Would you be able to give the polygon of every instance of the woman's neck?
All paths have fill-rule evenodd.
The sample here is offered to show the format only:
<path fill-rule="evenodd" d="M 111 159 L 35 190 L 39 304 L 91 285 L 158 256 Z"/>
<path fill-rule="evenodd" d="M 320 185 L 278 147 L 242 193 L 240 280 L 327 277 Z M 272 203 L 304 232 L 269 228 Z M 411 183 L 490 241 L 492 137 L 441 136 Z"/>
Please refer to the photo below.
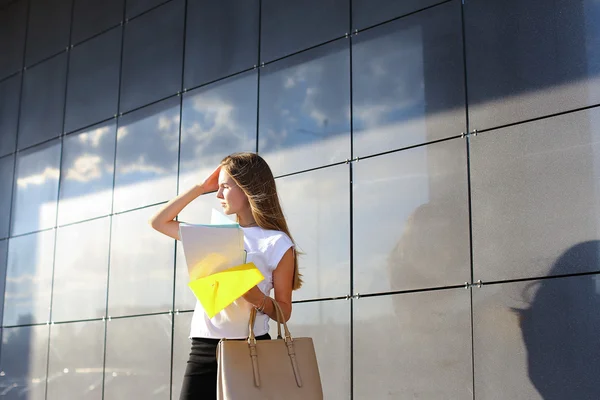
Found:
<path fill-rule="evenodd" d="M 239 225 L 243 227 L 247 227 L 258 226 L 255 220 L 254 219 L 252 214 L 250 210 L 249 209 L 247 213 L 239 213 L 238 216 L 238 221 Z"/>

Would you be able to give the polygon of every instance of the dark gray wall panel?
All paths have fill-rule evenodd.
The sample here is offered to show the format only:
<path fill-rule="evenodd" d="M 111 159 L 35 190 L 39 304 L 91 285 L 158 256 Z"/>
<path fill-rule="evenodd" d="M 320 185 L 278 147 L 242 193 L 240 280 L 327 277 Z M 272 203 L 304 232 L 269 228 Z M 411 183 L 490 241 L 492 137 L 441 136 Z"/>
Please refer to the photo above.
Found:
<path fill-rule="evenodd" d="M 519 1 L 480 0 L 465 2 L 465 24 L 469 109 L 471 128 L 480 129 L 503 125 L 590 105 L 600 103 L 600 4 L 594 0 L 559 0 L 551 2 L 543 0 Z"/>
<path fill-rule="evenodd" d="M 282 207 L 285 211 L 289 228 L 297 245 L 297 249 L 303 252 L 299 259 L 299 270 L 303 275 L 304 283 L 302 289 L 294 294 L 294 300 L 317 299 L 346 296 L 350 291 L 350 192 L 348 184 L 349 174 L 349 167 L 345 164 L 280 178 L 276 181 Z"/>
<path fill-rule="evenodd" d="M 600 307 L 600 275 L 583 276 L 487 285 L 473 289 L 474 347 L 475 377 L 475 398 L 483 400 L 502 399 L 532 400 L 593 399 L 600 398 L 598 379 L 600 375 L 600 342 L 597 335 L 600 330 L 600 317 L 597 311 Z M 583 261 L 599 264 L 600 242 L 594 241 L 584 247 L 575 246 L 565 251 L 557 264 Z M 587 247 L 593 247 L 593 251 L 588 251 Z"/>
<path fill-rule="evenodd" d="M 18 139 L 18 148 L 22 149 L 58 136 L 63 133 L 63 122 L 67 61 L 67 54 L 64 53 L 26 70 L 24 74 L 20 120 Z"/>
<path fill-rule="evenodd" d="M 349 89 L 350 73 L 350 57 L 349 40 L 342 39 L 337 41 L 290 57 L 265 66 L 261 71 L 260 84 L 259 129 L 259 152 L 269 164 L 274 175 L 278 176 L 350 159 L 350 93 Z"/>
<path fill-rule="evenodd" d="M 181 0 L 174 0 L 125 24 L 123 59 L 121 85 L 121 97 L 120 112 L 125 112 L 176 93 L 181 90 L 181 77 L 183 58 L 183 43 L 184 31 L 183 27 L 185 2 Z"/>
<path fill-rule="evenodd" d="M 21 74 L 0 82 L 0 157 L 14 152 L 16 148 L 18 115 L 21 86 Z"/>
<path fill-rule="evenodd" d="M 189 88 L 233 74 L 252 67 L 258 65 L 259 13 L 259 0 L 230 0 L 226 1 L 198 0 L 189 0 L 188 4 L 186 30 L 185 67 L 184 88 Z"/>
<path fill-rule="evenodd" d="M 26 57 L 25 64 L 28 66 L 60 52 L 65 50 L 69 44 L 72 8 L 72 0 L 30 0 L 29 22 L 27 34 Z"/>
<path fill-rule="evenodd" d="M 354 399 L 407 399 L 411 398 L 434 399 L 472 399 L 472 380 L 470 308 L 470 292 L 464 288 L 429 292 L 362 298 L 355 301 L 353 311 Z"/>
<path fill-rule="evenodd" d="M 26 30 L 27 10 L 27 0 L 20 0 L 11 4 L 0 10 L 0 79 L 20 70 L 23 66 L 23 60 Z"/>
<path fill-rule="evenodd" d="M 471 140 L 471 158 L 474 279 L 486 281 L 535 277 L 600 270 L 598 266 L 574 263 L 559 271 L 552 271 L 552 264 L 562 251 L 578 243 L 598 238 L 599 225 L 598 216 L 600 211 L 598 186 L 599 172 L 600 108 L 551 118 L 481 134 Z"/>
<path fill-rule="evenodd" d="M 352 68 L 353 78 L 353 155 L 360 157 L 459 135 L 466 130 L 466 115 L 464 89 L 464 68 L 463 64 L 460 2 L 454 1 L 366 31 L 353 38 Z"/>
<path fill-rule="evenodd" d="M 71 53 L 70 60 L 66 102 L 66 109 L 64 131 L 69 132 L 98 122 L 116 115 L 119 90 L 119 81 L 121 50 L 122 28 L 117 28 L 76 46 Z"/>
<path fill-rule="evenodd" d="M 123 20 L 124 0 L 105 0 L 101 2 L 94 0 L 74 0 L 73 21 L 71 43 L 78 43 L 109 28 L 116 26 Z"/>
<path fill-rule="evenodd" d="M 0 238 L 6 238 L 9 234 L 10 211 L 12 198 L 13 188 L 14 158 L 14 156 L 6 156 L 1 158 L 0 159 L 0 210 L 3 210 L 0 214 Z"/>
<path fill-rule="evenodd" d="M 469 228 L 466 143 L 463 138 L 447 141 L 359 161 L 353 167 L 353 245 L 354 291 L 361 293 L 381 292 L 464 284 L 470 277 Z"/>
<path fill-rule="evenodd" d="M 349 0 L 309 0 L 294 2 L 283 2 L 279 0 L 263 0 L 261 6 L 261 51 L 260 62 L 266 62 L 311 47 L 342 36 L 349 32 Z"/>
<path fill-rule="evenodd" d="M 130 19 L 152 8 L 171 0 L 126 0 L 126 18 Z"/>
<path fill-rule="evenodd" d="M 361 29 L 426 8 L 427 7 L 443 2 L 445 0 L 405 0 L 401 1 L 395 0 L 352 0 L 352 32 L 356 29 Z"/>

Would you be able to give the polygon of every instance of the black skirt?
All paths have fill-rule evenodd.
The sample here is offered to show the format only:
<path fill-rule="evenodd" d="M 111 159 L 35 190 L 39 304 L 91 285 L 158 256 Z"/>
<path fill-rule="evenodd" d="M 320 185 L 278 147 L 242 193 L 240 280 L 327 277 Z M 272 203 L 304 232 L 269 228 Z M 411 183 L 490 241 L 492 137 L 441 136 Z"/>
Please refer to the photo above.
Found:
<path fill-rule="evenodd" d="M 211 400 L 216 399 L 217 366 L 216 351 L 219 339 L 199 338 L 192 338 L 191 351 L 184 376 L 182 388 L 180 396 L 180 400 Z M 271 340 L 269 333 L 258 337 L 257 340 Z"/>

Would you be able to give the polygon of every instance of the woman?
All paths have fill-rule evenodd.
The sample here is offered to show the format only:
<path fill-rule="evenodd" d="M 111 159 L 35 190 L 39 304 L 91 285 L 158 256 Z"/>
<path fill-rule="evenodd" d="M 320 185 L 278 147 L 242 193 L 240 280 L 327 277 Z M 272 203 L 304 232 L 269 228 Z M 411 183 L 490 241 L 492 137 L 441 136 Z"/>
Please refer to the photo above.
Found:
<path fill-rule="evenodd" d="M 179 222 L 174 220 L 184 207 L 197 197 L 208 192 L 216 191 L 226 215 L 235 214 L 244 234 L 244 241 L 248 262 L 253 262 L 266 278 L 247 292 L 239 299 L 211 319 L 205 313 L 200 303 L 196 302 L 191 327 L 192 348 L 184 377 L 180 400 L 195 399 L 215 399 L 217 374 L 216 347 L 221 338 L 240 339 L 248 337 L 248 321 L 252 306 L 258 310 L 254 328 L 257 339 L 269 339 L 269 318 L 276 319 L 276 312 L 269 295 L 273 288 L 275 299 L 281 307 L 286 321 L 290 318 L 292 307 L 292 290 L 299 289 L 302 283 L 297 264 L 297 255 L 280 205 L 272 172 L 266 162 L 255 153 L 237 153 L 226 157 L 210 176 L 201 184 L 193 187 L 167 203 L 150 221 L 152 228 L 179 241 Z"/>

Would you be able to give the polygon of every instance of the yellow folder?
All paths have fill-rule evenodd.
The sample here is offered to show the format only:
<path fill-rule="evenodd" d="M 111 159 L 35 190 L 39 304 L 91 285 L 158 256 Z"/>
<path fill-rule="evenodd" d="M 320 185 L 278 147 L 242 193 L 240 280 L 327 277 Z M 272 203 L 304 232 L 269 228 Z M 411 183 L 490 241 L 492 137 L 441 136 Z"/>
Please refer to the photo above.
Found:
<path fill-rule="evenodd" d="M 189 286 L 202 305 L 209 318 L 213 318 L 218 313 L 253 287 L 264 279 L 264 277 L 258 268 L 252 262 L 240 265 L 189 282 Z"/>

